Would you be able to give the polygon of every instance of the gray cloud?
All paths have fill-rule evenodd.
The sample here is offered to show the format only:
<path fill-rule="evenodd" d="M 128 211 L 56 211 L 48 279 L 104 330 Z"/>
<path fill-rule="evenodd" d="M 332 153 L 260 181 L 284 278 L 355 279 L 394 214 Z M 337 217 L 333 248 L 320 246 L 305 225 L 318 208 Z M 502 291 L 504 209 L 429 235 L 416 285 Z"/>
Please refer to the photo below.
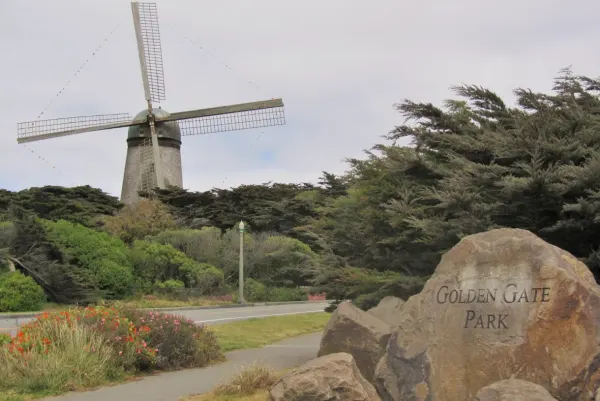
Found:
<path fill-rule="evenodd" d="M 600 3 L 592 0 L 559 1 L 542 0 L 487 2 L 472 0 L 373 1 L 341 0 L 291 2 L 270 0 L 201 2 L 189 0 L 158 0 L 168 97 L 162 107 L 175 111 L 283 96 L 287 108 L 287 126 L 183 138 L 184 187 L 197 190 L 271 181 L 315 181 L 322 170 L 341 172 L 346 168 L 343 158 L 359 156 L 401 120 L 391 105 L 405 98 L 436 103 L 451 96 L 449 86 L 463 82 L 484 85 L 510 100 L 512 88 L 523 86 L 542 91 L 550 90 L 551 80 L 561 68 L 572 64 L 576 73 L 596 76 L 600 58 L 598 48 Z M 16 144 L 16 122 L 34 120 L 86 59 L 90 61 L 43 116 L 47 118 L 120 112 L 138 113 L 144 105 L 129 2 L 121 0 L 90 2 L 63 0 L 25 2 L 7 0 L 0 16 L 0 51 L 3 55 L 0 133 L 0 187 L 16 189 L 45 185 L 93 185 L 118 196 L 125 157 L 125 129 L 31 143 L 29 148 Z M 119 27 L 95 57 L 90 54 L 118 23 Z M 260 158 L 267 151 L 274 156 L 270 162 Z"/>

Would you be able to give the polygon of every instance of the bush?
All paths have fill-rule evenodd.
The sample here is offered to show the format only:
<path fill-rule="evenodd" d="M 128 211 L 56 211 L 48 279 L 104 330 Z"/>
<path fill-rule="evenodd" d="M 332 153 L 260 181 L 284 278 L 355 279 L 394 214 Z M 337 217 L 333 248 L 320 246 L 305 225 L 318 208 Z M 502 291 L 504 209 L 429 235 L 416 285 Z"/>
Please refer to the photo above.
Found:
<path fill-rule="evenodd" d="M 106 291 L 108 298 L 119 298 L 131 294 L 133 287 L 133 271 L 129 257 L 129 251 L 122 241 L 107 234 L 90 229 L 81 225 L 61 220 L 54 222 L 42 220 L 42 225 L 46 233 L 47 239 L 56 246 L 62 255 L 62 259 L 86 273 L 91 283 L 101 290 Z"/>
<path fill-rule="evenodd" d="M 12 339 L 10 335 L 5 333 L 0 333 L 0 346 L 2 346 L 11 342 Z"/>
<path fill-rule="evenodd" d="M 60 326 L 60 330 L 64 327 L 76 330 L 78 326 L 82 325 L 101 335 L 112 350 L 117 365 L 127 371 L 141 371 L 151 369 L 155 364 L 156 356 L 156 350 L 148 345 L 146 341 L 147 328 L 141 327 L 135 327 L 133 323 L 117 309 L 100 307 L 76 308 L 71 310 L 51 313 L 45 313 L 37 317 L 34 321 L 22 326 L 16 338 L 20 341 L 19 346 L 26 348 L 36 345 L 27 338 L 40 338 L 44 337 L 53 341 L 56 336 L 53 332 L 48 332 L 47 328 L 53 328 L 46 322 L 54 322 Z"/>
<path fill-rule="evenodd" d="M 205 227 L 200 230 L 192 230 L 190 229 L 165 231 L 149 239 L 163 244 L 172 246 L 197 262 L 202 263 L 207 263 L 225 269 L 235 265 L 236 261 L 236 255 L 239 255 L 239 240 L 237 247 L 235 243 L 227 244 L 231 247 L 226 247 L 222 238 L 220 229 L 213 227 Z"/>
<path fill-rule="evenodd" d="M 244 246 L 245 270 L 248 277 L 258 280 L 270 286 L 301 286 L 308 285 L 308 278 L 306 274 L 317 264 L 317 255 L 304 243 L 293 238 L 267 233 L 245 233 L 244 238 Z M 229 230 L 222 234 L 218 228 L 212 227 L 205 227 L 200 230 L 177 230 L 163 232 L 149 239 L 164 244 L 169 244 L 199 263 L 207 263 L 222 269 L 226 277 L 233 277 L 232 283 L 236 281 L 239 256 L 239 233 L 234 229 Z"/>
<path fill-rule="evenodd" d="M 224 279 L 223 272 L 211 265 L 197 262 L 188 257 L 182 252 L 169 245 L 146 241 L 135 241 L 132 256 L 133 263 L 139 282 L 139 286 L 142 291 L 148 291 L 151 284 L 157 281 L 162 282 L 169 280 L 176 280 L 181 281 L 189 288 L 197 288 L 203 293 L 209 294 L 223 286 Z"/>
<path fill-rule="evenodd" d="M 224 358 L 215 334 L 204 326 L 198 326 L 192 321 L 179 316 L 148 311 L 132 310 L 122 311 L 136 327 L 147 327 L 145 339 L 150 347 L 156 349 L 157 353 L 156 365 L 159 369 L 168 370 L 197 367 L 201 367 Z"/>
<path fill-rule="evenodd" d="M 380 272 L 352 267 L 334 269 L 325 269 L 316 278 L 312 292 L 326 292 L 329 299 L 344 300 L 352 300 L 356 306 L 364 310 L 374 307 L 386 296 L 395 296 L 405 300 L 411 296 L 420 292 L 429 277 L 406 276 L 396 272 Z M 338 301 L 325 310 L 329 312 L 337 307 Z"/>
<path fill-rule="evenodd" d="M 316 263 L 317 255 L 311 250 L 309 246 L 296 239 L 283 236 L 268 236 L 260 246 L 262 251 L 257 253 L 255 263 L 252 272 L 252 277 L 257 279 L 266 284 L 279 287 L 296 286 L 304 286 L 309 285 L 307 273 L 314 267 Z"/>
<path fill-rule="evenodd" d="M 184 282 L 179 280 L 170 279 L 163 282 L 156 282 L 155 284 L 157 288 L 169 290 L 170 289 L 180 289 L 185 287 L 185 283 Z"/>
<path fill-rule="evenodd" d="M 127 309 L 97 307 L 93 308 L 80 308 L 54 313 L 44 313 L 21 328 L 16 336 L 0 347 L 0 376 L 4 374 L 3 369 L 15 369 L 19 371 L 4 375 L 5 379 L 0 378 L 0 388 L 10 388 L 11 380 L 21 389 L 28 391 L 56 390 L 61 391 L 98 384 L 113 377 L 121 377 L 124 372 L 136 373 L 156 369 L 170 370 L 182 368 L 201 367 L 224 358 L 214 332 L 181 317 L 165 314 Z M 57 371 L 43 373 L 42 368 L 52 368 Z M 69 381 L 68 370 L 72 370 L 74 381 Z M 99 377 L 95 378 L 84 378 L 91 373 Z M 25 381 L 30 374 L 33 382 Z M 29 373 L 30 368 L 36 370 Z M 58 366 L 62 362 L 65 366 Z"/>
<path fill-rule="evenodd" d="M 24 275 L 19 272 L 12 272 L 0 275 L 0 312 L 10 312 L 37 311 L 41 309 L 46 301 L 46 297 L 42 288 L 30 277 Z"/>
<path fill-rule="evenodd" d="M 263 302 L 267 301 L 267 296 L 268 294 L 267 287 L 263 284 L 253 279 L 249 278 L 244 281 L 244 297 L 247 301 L 254 302 Z"/>
<path fill-rule="evenodd" d="M 121 376 L 122 372 L 117 366 L 113 351 L 101 334 L 88 327 L 75 323 L 69 326 L 60 320 L 46 319 L 37 321 L 23 330 L 9 343 L 0 346 L 0 389 L 22 392 L 47 392 L 56 393 L 96 386 Z"/>
<path fill-rule="evenodd" d="M 292 288 L 276 287 L 268 289 L 268 302 L 285 302 L 300 301 L 304 301 L 308 300 L 308 296 L 306 292 L 299 288 Z"/>
<path fill-rule="evenodd" d="M 202 293 L 211 293 L 220 288 L 224 285 L 224 275 L 222 271 L 211 265 L 206 263 L 188 263 L 180 266 L 180 272 L 184 274 L 185 280 L 189 288 L 195 288 L 200 289 Z"/>
<path fill-rule="evenodd" d="M 159 201 L 146 199 L 142 199 L 133 205 L 127 205 L 118 213 L 114 216 L 106 217 L 103 222 L 104 224 L 103 229 L 113 235 L 118 237 L 126 243 L 131 244 L 136 240 L 141 240 L 148 236 L 155 235 L 163 231 L 175 228 L 176 224 L 167 207 Z"/>

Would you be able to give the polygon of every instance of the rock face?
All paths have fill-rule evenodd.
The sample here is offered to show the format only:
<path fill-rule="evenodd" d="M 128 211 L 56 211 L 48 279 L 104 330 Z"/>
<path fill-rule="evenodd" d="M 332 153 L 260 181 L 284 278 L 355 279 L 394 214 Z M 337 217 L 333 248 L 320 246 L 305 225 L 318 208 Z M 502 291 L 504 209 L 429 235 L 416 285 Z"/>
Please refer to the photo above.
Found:
<path fill-rule="evenodd" d="M 372 382 L 376 366 L 383 355 L 391 334 L 391 327 L 384 322 L 368 313 L 361 310 L 348 302 L 340 304 L 331 317 L 324 331 L 318 354 L 319 357 L 330 354 L 343 352 L 351 354 L 362 374 L 368 381 Z"/>
<path fill-rule="evenodd" d="M 401 299 L 393 296 L 389 296 L 384 298 L 383 298 L 377 306 L 368 310 L 368 314 L 369 313 L 388 324 L 394 327 L 398 325 L 401 319 L 401 311 L 403 306 L 405 302 Z"/>
<path fill-rule="evenodd" d="M 367 380 L 362 377 L 352 356 L 345 353 L 336 353 L 315 359 L 296 369 L 278 381 L 270 391 L 271 401 L 381 401 L 374 388 Z"/>
<path fill-rule="evenodd" d="M 480 390 L 473 401 L 558 401 L 552 397 L 548 391 L 539 385 L 525 381 L 516 379 L 509 379 L 494 383 Z"/>
<path fill-rule="evenodd" d="M 375 384 L 383 400 L 406 401 L 462 401 L 472 399 L 480 389 L 492 383 L 513 377 L 541 385 L 560 401 L 592 400 L 600 377 L 600 290 L 587 267 L 570 254 L 545 242 L 528 231 L 513 229 L 500 229 L 466 237 L 445 255 L 420 294 L 411 297 L 403 307 L 400 324 L 390 339 L 387 351 L 376 368 Z"/>

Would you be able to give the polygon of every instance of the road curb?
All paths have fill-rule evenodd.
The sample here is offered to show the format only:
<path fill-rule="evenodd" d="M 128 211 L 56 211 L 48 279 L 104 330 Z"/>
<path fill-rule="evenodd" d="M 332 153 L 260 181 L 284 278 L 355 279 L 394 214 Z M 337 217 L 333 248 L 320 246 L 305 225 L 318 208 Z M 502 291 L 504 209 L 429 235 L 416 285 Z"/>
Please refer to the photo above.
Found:
<path fill-rule="evenodd" d="M 316 304 L 326 302 L 333 302 L 330 300 L 322 300 L 318 301 L 301 301 L 279 302 L 267 302 L 257 303 L 235 304 L 217 305 L 209 306 L 201 306 L 193 307 L 195 306 L 170 308 L 143 308 L 143 310 L 162 312 L 172 312 L 194 310 L 204 310 L 217 309 L 234 308 L 247 307 L 270 306 L 283 305 L 306 304 Z M 21 313 L 7 314 L 0 313 L 0 319 L 4 320 L 7 319 L 15 319 L 32 318 L 45 313 L 43 312 L 25 312 Z"/>

